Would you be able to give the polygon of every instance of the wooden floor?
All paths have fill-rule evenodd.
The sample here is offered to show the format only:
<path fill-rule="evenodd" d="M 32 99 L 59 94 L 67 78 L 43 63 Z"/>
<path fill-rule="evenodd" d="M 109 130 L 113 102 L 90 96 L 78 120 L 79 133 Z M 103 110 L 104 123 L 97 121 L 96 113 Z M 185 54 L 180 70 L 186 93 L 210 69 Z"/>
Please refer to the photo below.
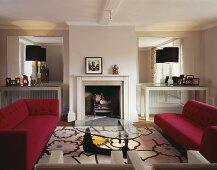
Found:
<path fill-rule="evenodd" d="M 74 126 L 74 122 L 67 122 L 67 120 L 61 120 L 60 122 L 59 120 L 58 126 Z"/>

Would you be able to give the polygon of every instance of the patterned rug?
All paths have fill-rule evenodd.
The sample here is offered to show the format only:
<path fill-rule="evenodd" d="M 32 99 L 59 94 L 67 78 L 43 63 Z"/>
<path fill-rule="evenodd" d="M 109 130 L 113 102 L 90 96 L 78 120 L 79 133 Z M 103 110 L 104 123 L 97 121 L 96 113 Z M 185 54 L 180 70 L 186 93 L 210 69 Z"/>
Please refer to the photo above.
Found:
<path fill-rule="evenodd" d="M 55 130 L 48 143 L 38 163 L 47 163 L 49 159 L 51 150 L 62 150 L 64 154 L 64 163 L 71 163 L 80 164 L 91 163 L 95 164 L 98 163 L 100 164 L 105 163 L 110 163 L 110 156 L 103 155 L 97 154 L 86 153 L 83 151 L 82 142 L 84 134 L 78 131 L 74 128 L 69 126 L 65 127 L 58 126 Z M 139 154 L 145 165 L 150 165 L 154 163 L 168 163 L 187 162 L 186 158 L 161 135 L 155 128 L 151 127 L 141 127 L 136 128 L 141 132 L 141 136 L 138 138 L 133 140 L 129 140 L 129 150 L 137 150 Z M 122 141 L 121 145 L 118 140 L 114 139 L 107 139 L 99 137 L 95 137 L 93 140 L 95 144 L 101 147 L 105 148 L 109 148 L 113 150 L 119 150 L 124 144 Z"/>

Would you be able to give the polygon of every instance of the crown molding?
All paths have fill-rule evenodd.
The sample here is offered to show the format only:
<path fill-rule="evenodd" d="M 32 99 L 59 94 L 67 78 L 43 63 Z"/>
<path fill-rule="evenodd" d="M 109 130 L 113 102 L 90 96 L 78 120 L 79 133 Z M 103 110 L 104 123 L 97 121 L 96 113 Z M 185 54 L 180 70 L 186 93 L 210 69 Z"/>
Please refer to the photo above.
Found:
<path fill-rule="evenodd" d="M 54 27 L 50 28 L 52 27 L 47 27 L 41 26 L 33 27 L 25 26 L 21 28 L 21 27 L 11 25 L 3 26 L 0 25 L 0 29 L 1 29 L 5 30 L 3 29 L 19 30 L 19 29 L 26 30 L 67 30 L 69 29 L 68 26 L 62 27 Z"/>

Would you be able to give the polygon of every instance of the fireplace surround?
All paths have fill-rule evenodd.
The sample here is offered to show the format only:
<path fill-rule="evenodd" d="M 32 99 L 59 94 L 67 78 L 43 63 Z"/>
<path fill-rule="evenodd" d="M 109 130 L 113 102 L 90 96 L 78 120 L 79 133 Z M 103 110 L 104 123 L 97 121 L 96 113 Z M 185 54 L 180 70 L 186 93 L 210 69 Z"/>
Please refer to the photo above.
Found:
<path fill-rule="evenodd" d="M 77 120 L 83 120 L 85 117 L 85 86 L 120 86 L 120 118 L 122 119 L 129 120 L 129 76 L 127 75 L 93 75 L 81 74 L 77 74 L 75 75 L 71 75 L 70 78 L 70 87 L 69 91 L 70 93 L 69 104 L 70 104 L 69 108 L 68 121 Z"/>

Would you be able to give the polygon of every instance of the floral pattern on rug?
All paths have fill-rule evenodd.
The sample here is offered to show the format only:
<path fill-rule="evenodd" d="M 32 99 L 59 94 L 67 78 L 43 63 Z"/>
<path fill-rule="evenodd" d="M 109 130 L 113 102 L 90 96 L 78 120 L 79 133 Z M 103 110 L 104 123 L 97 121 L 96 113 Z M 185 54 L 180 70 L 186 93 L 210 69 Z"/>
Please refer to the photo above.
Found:
<path fill-rule="evenodd" d="M 74 128 L 69 126 L 65 127 L 58 126 L 55 130 L 48 143 L 38 163 L 47 163 L 49 159 L 52 150 L 62 150 L 64 155 L 64 162 L 67 163 L 83 164 L 86 163 L 110 163 L 110 156 L 88 153 L 84 153 L 82 143 L 84 134 L 78 131 Z M 174 147 L 154 128 L 150 127 L 139 126 L 136 128 L 140 131 L 141 135 L 140 137 L 129 141 L 128 146 L 130 150 L 137 150 L 139 154 L 145 165 L 150 165 L 154 163 L 168 163 L 187 162 L 186 158 Z M 99 147 L 115 150 L 119 150 L 124 144 L 123 140 L 120 144 L 118 139 L 105 139 L 95 138 L 95 142 Z"/>

